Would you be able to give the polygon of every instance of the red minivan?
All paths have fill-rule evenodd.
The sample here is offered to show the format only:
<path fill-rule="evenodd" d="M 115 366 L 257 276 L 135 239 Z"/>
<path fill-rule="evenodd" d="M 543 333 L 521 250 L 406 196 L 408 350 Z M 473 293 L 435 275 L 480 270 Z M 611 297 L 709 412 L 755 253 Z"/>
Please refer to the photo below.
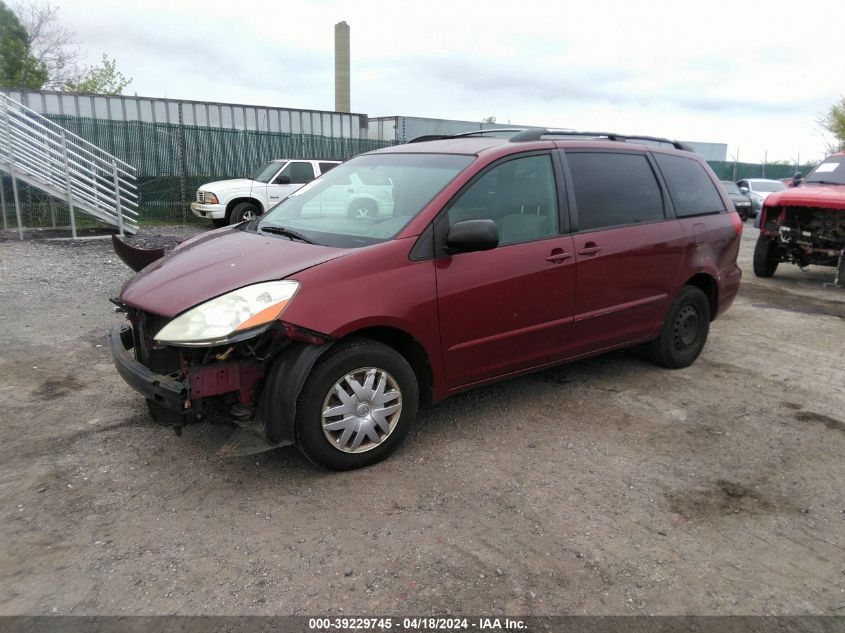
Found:
<path fill-rule="evenodd" d="M 618 348 L 644 344 L 653 360 L 672 369 L 690 366 L 704 346 L 712 320 L 730 306 L 742 274 L 736 263 L 742 224 L 727 194 L 701 157 L 666 139 L 528 129 L 516 132 L 463 135 L 396 146 L 357 156 L 295 192 L 259 219 L 198 235 L 146 266 L 122 288 L 118 301 L 129 320 L 111 330 L 111 349 L 119 374 L 146 398 L 155 421 L 177 428 L 199 421 L 233 423 L 237 430 L 220 452 L 236 456 L 294 443 L 313 462 L 337 470 L 370 465 L 390 455 L 411 428 L 419 402 L 435 402 L 470 388 Z M 379 208 L 365 215 L 348 212 L 359 206 L 362 184 Z"/>

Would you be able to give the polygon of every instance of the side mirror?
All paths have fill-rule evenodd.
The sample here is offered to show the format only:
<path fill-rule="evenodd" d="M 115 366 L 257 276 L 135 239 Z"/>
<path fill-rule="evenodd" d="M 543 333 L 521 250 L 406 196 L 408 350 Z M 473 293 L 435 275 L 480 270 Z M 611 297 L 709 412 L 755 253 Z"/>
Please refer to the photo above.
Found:
<path fill-rule="evenodd" d="M 278 175 L 274 182 L 274 184 L 283 185 L 290 184 L 291 180 L 290 176 L 282 174 L 284 175 Z"/>
<path fill-rule="evenodd" d="M 796 187 L 800 185 L 803 180 L 803 174 L 800 172 L 796 172 L 798 173 L 795 173 L 792 179 L 792 187 Z"/>
<path fill-rule="evenodd" d="M 449 249 L 456 252 L 470 252 L 491 250 L 497 247 L 499 242 L 499 236 L 498 229 L 494 221 L 489 219 L 477 219 L 460 221 L 451 226 L 446 237 L 446 244 Z"/>
<path fill-rule="evenodd" d="M 749 193 L 749 189 L 748 188 L 743 186 L 744 187 L 739 187 L 739 191 L 744 195 L 746 195 Z"/>

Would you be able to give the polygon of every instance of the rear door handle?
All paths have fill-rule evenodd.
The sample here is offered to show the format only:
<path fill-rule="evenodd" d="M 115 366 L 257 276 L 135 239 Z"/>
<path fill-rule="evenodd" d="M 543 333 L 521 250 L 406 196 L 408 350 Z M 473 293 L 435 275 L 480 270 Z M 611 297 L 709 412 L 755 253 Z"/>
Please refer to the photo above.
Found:
<path fill-rule="evenodd" d="M 572 254 L 568 252 L 565 252 L 559 249 L 555 249 L 550 256 L 546 257 L 546 261 L 554 263 L 559 263 L 564 261 L 572 257 Z"/>
<path fill-rule="evenodd" d="M 603 249 L 598 246 L 594 245 L 592 246 L 588 246 L 584 248 L 578 250 L 577 253 L 581 255 L 592 255 L 597 253 Z"/>

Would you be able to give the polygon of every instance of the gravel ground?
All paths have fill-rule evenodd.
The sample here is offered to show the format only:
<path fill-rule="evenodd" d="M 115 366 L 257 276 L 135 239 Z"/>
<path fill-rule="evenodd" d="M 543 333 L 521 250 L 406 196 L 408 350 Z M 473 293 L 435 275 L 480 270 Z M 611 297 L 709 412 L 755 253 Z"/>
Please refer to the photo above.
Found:
<path fill-rule="evenodd" d="M 784 267 L 770 280 L 754 279 L 749 261 L 757 231 L 747 227 L 740 260 L 747 274 L 733 308 L 713 325 L 705 352 L 691 368 L 674 372 L 657 368 L 630 352 L 618 352 L 466 393 L 421 413 L 417 428 L 392 458 L 366 470 L 339 474 L 318 470 L 291 449 L 229 460 L 214 455 L 228 431 L 204 425 L 189 427 L 181 438 L 151 422 L 141 399 L 116 375 L 105 345 L 105 332 L 117 318 L 107 301 L 131 275 L 103 239 L 78 242 L 0 239 L 0 429 L 0 614 L 597 614 L 843 614 L 845 607 L 845 290 L 823 287 L 833 269 Z M 146 228 L 136 243 L 171 245 L 196 229 Z"/>

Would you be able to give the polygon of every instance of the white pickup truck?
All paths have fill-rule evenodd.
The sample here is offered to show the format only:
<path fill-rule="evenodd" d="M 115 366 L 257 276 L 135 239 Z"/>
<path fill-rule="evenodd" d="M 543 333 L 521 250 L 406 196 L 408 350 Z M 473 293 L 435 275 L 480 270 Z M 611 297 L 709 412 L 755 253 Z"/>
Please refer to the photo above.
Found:
<path fill-rule="evenodd" d="M 235 224 L 261 215 L 295 190 L 338 165 L 340 161 L 329 161 L 278 159 L 269 162 L 256 171 L 252 177 L 211 182 L 203 185 L 197 190 L 196 201 L 191 203 L 191 209 L 197 217 L 211 219 L 215 226 Z"/>

